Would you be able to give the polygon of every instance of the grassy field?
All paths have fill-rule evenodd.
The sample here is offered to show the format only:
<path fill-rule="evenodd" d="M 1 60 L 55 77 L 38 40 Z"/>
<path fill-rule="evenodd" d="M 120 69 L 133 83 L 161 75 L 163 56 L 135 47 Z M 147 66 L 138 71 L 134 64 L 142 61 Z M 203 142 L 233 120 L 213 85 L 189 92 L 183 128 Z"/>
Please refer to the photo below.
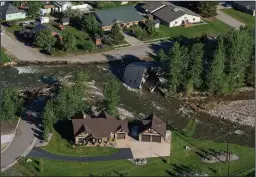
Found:
<path fill-rule="evenodd" d="M 228 9 L 221 9 L 221 11 L 237 20 L 245 24 L 249 24 L 254 25 L 255 23 L 255 17 L 252 16 L 252 15 L 236 10 L 232 8 Z"/>
<path fill-rule="evenodd" d="M 72 147 L 72 146 L 68 141 L 68 140 L 63 139 L 60 134 L 58 134 L 55 130 L 52 138 L 47 146 L 41 148 L 49 152 L 56 154 L 68 156 L 97 156 L 108 155 L 114 153 L 118 151 L 118 149 L 111 147 Z"/>
<path fill-rule="evenodd" d="M 35 168 L 41 167 L 37 163 L 31 162 L 35 167 L 30 164 L 26 163 L 25 166 L 22 160 L 11 169 L 4 174 L 7 175 L 17 175 L 23 173 L 29 176 L 32 176 L 38 174 L 44 176 L 85 176 L 91 174 L 91 173 L 98 176 L 103 175 L 120 176 L 120 174 L 131 176 L 170 176 L 177 175 L 180 169 L 184 169 L 192 165 L 199 165 L 203 172 L 204 172 L 211 176 L 227 176 L 227 164 L 223 162 L 219 162 L 214 164 L 208 164 L 201 162 L 199 153 L 204 155 L 204 151 L 210 151 L 211 148 L 215 151 L 222 150 L 226 150 L 226 144 L 206 140 L 202 140 L 190 138 L 184 138 L 183 136 L 173 133 L 172 140 L 172 149 L 171 156 L 167 158 L 152 158 L 148 159 L 148 164 L 144 166 L 137 166 L 126 160 L 122 160 L 103 162 L 68 162 L 44 159 L 41 159 L 41 166 L 43 170 L 36 172 Z M 230 162 L 230 175 L 233 176 L 252 171 L 254 164 L 255 149 L 233 144 L 230 145 L 230 151 L 240 156 L 240 160 Z M 183 147 L 187 145 L 191 147 L 191 151 L 186 151 Z M 38 161 L 40 159 L 33 159 Z"/>
<path fill-rule="evenodd" d="M 216 35 L 220 33 L 228 32 L 231 28 L 222 22 L 216 19 L 212 20 L 214 21 L 209 21 L 208 24 L 205 24 L 191 27 L 187 28 L 181 27 L 177 27 L 169 28 L 169 27 L 164 25 L 160 25 L 159 32 L 161 37 L 176 37 L 182 35 L 188 37 L 195 37 L 200 36 L 204 33 L 208 34 L 209 35 Z"/>
<path fill-rule="evenodd" d="M 11 58 L 5 53 L 5 49 L 1 47 L 1 58 L 0 63 L 4 63 L 12 61 L 11 60 Z"/>

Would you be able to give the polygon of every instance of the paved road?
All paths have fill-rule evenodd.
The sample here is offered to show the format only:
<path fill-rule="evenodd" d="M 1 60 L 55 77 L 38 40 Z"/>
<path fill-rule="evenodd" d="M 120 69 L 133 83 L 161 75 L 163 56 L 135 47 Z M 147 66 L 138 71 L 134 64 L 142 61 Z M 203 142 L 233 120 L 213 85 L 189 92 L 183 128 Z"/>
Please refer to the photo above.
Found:
<path fill-rule="evenodd" d="M 239 21 L 235 19 L 230 16 L 229 16 L 218 9 L 223 9 L 223 7 L 222 6 L 218 6 L 217 10 L 217 14 L 219 14 L 215 17 L 219 20 L 236 29 L 239 29 L 241 25 L 242 26 L 245 26 L 245 24 L 244 24 Z"/>
<path fill-rule="evenodd" d="M 30 124 L 23 120 L 20 120 L 20 122 L 16 131 L 15 137 L 7 149 L 2 153 L 1 154 L 1 172 L 2 170 L 2 169 L 10 164 L 11 164 L 20 156 L 21 156 L 28 151 L 29 151 L 28 146 L 29 148 L 34 139 L 34 133 L 33 129 L 37 129 L 36 128 L 34 124 Z"/>
<path fill-rule="evenodd" d="M 21 61 L 31 61 L 29 62 L 38 61 L 42 61 L 49 62 L 58 61 L 79 62 L 84 62 L 82 63 L 91 62 L 104 62 L 115 59 L 120 59 L 122 56 L 127 55 L 133 55 L 137 57 L 142 58 L 147 56 L 150 54 L 154 53 L 153 49 L 152 49 L 150 44 L 139 44 L 134 46 L 124 47 L 107 52 L 103 53 L 92 54 L 84 55 L 72 56 L 72 55 L 57 57 L 52 57 L 44 55 L 40 53 L 39 53 L 38 49 L 29 47 L 30 46 L 26 46 L 21 42 L 17 41 L 17 40 L 14 36 L 5 34 L 1 36 L 1 45 L 6 49 L 8 53 L 12 55 Z"/>
<path fill-rule="evenodd" d="M 58 160 L 67 161 L 86 162 L 91 162 L 102 161 L 117 160 L 133 158 L 133 156 L 130 148 L 122 148 L 116 153 L 110 155 L 104 156 L 85 157 L 74 157 L 58 155 L 50 153 L 39 148 L 36 147 L 32 149 L 32 150 L 28 155 L 28 157 L 47 158 L 47 159 Z"/>

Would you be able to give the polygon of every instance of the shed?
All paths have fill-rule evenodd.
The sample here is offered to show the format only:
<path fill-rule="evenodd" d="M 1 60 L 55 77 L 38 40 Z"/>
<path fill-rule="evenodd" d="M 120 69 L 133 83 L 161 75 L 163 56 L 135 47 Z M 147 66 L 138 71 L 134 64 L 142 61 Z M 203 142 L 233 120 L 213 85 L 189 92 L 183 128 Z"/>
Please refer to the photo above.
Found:
<path fill-rule="evenodd" d="M 102 44 L 101 39 L 99 35 L 95 35 L 94 37 L 95 43 L 97 46 Z"/>
<path fill-rule="evenodd" d="M 60 21 L 61 24 L 64 25 L 69 25 L 70 21 L 70 19 L 68 18 L 61 18 Z"/>

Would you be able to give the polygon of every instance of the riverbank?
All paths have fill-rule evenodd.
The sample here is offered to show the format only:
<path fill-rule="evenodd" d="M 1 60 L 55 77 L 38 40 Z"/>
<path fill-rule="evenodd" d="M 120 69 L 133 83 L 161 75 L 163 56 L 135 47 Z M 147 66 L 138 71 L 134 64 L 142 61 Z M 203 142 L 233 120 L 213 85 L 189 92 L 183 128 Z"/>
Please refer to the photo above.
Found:
<path fill-rule="evenodd" d="M 219 96 L 215 97 L 207 96 L 195 97 L 188 101 L 187 102 L 194 111 L 199 112 L 203 112 L 208 114 L 213 117 L 215 117 L 244 125 L 248 126 L 255 127 L 256 110 L 255 93 L 255 89 L 250 87 L 244 87 L 231 94 L 223 96 Z"/>

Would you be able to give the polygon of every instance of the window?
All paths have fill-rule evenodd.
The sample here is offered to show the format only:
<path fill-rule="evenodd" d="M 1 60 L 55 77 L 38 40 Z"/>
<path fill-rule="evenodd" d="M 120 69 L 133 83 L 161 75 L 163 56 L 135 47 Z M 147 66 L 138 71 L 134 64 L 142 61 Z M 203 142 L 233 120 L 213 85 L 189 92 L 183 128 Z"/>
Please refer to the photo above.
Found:
<path fill-rule="evenodd" d="M 176 24 L 179 22 L 175 21 L 175 25 Z"/>
<path fill-rule="evenodd" d="M 193 21 L 195 21 L 195 18 L 193 18 Z"/>
<path fill-rule="evenodd" d="M 84 138 L 78 138 L 78 143 L 83 143 L 84 142 Z"/>

